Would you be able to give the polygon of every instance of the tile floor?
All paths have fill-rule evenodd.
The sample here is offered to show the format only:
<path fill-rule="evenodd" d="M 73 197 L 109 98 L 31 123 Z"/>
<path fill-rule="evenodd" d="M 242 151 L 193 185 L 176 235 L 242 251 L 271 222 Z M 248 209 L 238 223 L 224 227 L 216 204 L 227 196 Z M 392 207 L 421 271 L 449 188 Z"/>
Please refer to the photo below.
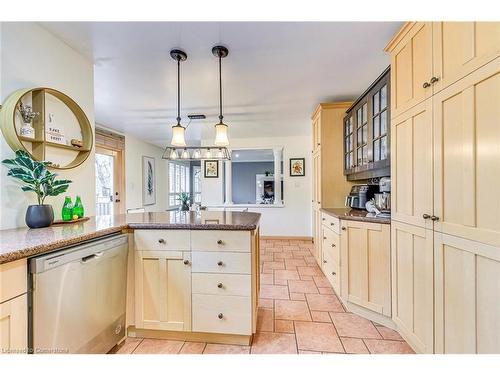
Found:
<path fill-rule="evenodd" d="M 173 354 L 297 354 L 328 354 L 341 353 L 364 354 L 409 354 L 414 352 L 396 331 L 346 311 L 317 264 L 310 250 L 313 246 L 309 241 L 287 240 L 261 240 L 261 286 L 256 334 L 251 346 L 245 346 L 187 342 L 170 340 L 129 338 L 113 351 L 117 353 L 150 354 L 156 353 Z"/>

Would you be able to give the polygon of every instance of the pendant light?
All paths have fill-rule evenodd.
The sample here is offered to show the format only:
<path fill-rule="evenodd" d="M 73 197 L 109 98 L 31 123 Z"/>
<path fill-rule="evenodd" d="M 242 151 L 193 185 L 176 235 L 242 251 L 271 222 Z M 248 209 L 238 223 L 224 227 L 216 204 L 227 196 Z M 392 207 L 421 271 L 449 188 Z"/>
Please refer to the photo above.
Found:
<path fill-rule="evenodd" d="M 216 46 L 212 48 L 212 52 L 214 56 L 218 57 L 219 61 L 219 122 L 215 126 L 216 131 L 215 142 L 215 146 L 229 146 L 228 133 L 228 126 L 223 123 L 222 104 L 222 81 L 221 62 L 222 58 L 225 58 L 228 54 L 228 49 L 223 46 Z"/>
<path fill-rule="evenodd" d="M 185 137 L 185 129 L 180 123 L 181 119 L 180 114 L 180 62 L 187 60 L 187 55 L 184 51 L 176 49 L 170 50 L 170 55 L 173 59 L 177 61 L 177 119 L 177 124 L 172 127 L 172 134 L 171 145 L 173 146 L 182 147 L 186 146 Z"/>

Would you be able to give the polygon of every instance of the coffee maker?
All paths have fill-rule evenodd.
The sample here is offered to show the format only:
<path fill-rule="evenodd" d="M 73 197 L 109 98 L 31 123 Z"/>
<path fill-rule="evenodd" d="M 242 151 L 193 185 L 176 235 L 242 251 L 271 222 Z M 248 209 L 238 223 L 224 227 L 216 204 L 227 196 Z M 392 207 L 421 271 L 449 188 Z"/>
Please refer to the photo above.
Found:
<path fill-rule="evenodd" d="M 346 198 L 345 202 L 345 206 L 355 209 L 365 210 L 366 201 L 367 202 L 373 198 L 375 194 L 379 192 L 379 186 L 377 185 L 359 184 L 361 185 L 353 185 L 349 194 Z"/>
<path fill-rule="evenodd" d="M 390 195 L 391 187 L 391 181 L 390 177 L 382 177 L 379 182 L 379 193 L 374 194 L 374 203 L 376 208 L 383 214 L 390 217 L 391 203 L 391 193 Z"/>

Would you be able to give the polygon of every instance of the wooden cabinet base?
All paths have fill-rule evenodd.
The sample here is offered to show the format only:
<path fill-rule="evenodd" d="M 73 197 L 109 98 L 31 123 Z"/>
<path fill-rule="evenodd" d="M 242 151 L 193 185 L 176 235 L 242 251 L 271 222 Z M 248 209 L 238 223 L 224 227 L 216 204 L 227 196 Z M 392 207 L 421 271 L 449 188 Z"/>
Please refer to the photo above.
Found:
<path fill-rule="evenodd" d="M 222 344 L 247 345 L 251 345 L 253 337 L 253 335 L 216 334 L 214 333 L 188 332 L 153 330 L 138 329 L 134 326 L 128 327 L 128 336 L 131 337 L 145 338 L 164 339 L 179 340 L 197 342 L 202 342 Z"/>

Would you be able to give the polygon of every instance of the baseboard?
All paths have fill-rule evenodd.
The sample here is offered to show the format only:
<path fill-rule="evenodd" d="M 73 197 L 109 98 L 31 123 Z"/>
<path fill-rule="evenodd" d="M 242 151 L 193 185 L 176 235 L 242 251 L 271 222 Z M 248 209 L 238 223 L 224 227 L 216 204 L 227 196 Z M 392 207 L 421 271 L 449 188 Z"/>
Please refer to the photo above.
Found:
<path fill-rule="evenodd" d="M 351 312 L 370 320 L 383 325 L 394 330 L 397 330 L 397 326 L 391 318 L 372 311 L 361 306 L 342 300 L 342 302 L 349 312 Z"/>
<path fill-rule="evenodd" d="M 313 237 L 305 236 L 262 236 L 261 234 L 260 239 L 263 240 L 294 240 L 311 241 L 312 243 Z"/>

